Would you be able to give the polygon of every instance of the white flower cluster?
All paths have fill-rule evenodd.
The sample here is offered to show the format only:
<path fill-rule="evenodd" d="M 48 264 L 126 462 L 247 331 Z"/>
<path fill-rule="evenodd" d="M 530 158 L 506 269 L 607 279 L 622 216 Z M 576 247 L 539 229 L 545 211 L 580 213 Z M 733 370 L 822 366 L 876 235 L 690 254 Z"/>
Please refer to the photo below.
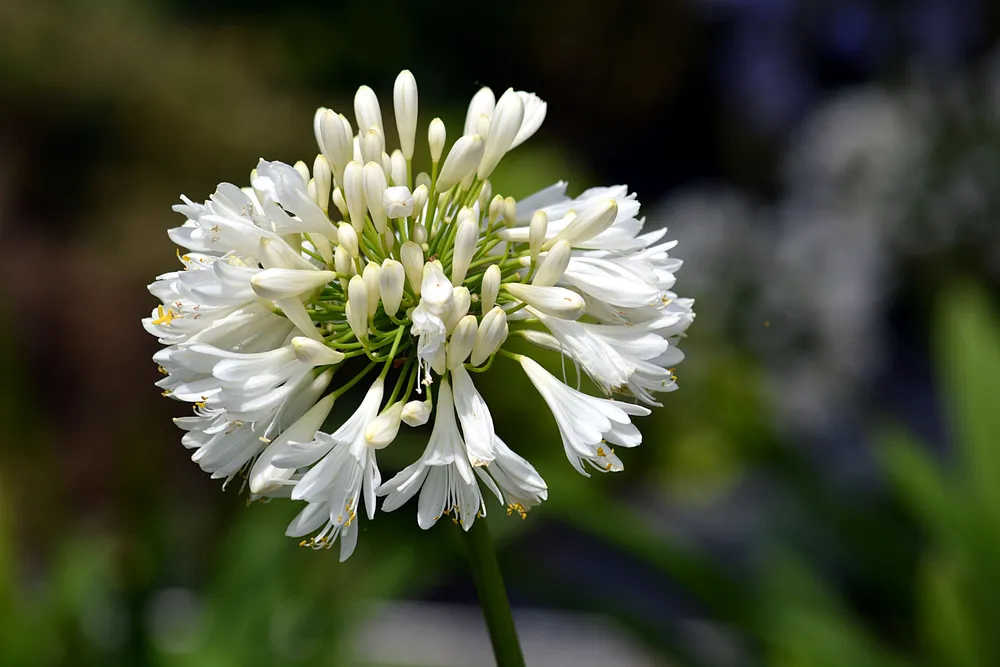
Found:
<path fill-rule="evenodd" d="M 499 353 L 519 363 L 555 416 L 570 463 L 586 476 L 586 464 L 603 472 L 623 469 L 611 445 L 636 446 L 642 438 L 630 417 L 648 414 L 656 393 L 676 388 L 671 368 L 683 358 L 675 343 L 693 319 L 691 302 L 671 293 L 679 261 L 668 256 L 672 243 L 659 243 L 663 230 L 643 234 L 638 202 L 625 186 L 592 189 L 571 200 L 562 182 L 520 201 L 492 193 L 489 177 L 504 155 L 534 134 L 545 118 L 546 104 L 533 94 L 508 90 L 498 99 L 485 87 L 472 98 L 462 135 L 445 155 L 446 128 L 439 118 L 428 124 L 431 173 L 412 174 L 417 125 L 417 85 L 406 70 L 396 79 L 393 102 L 400 148 L 389 154 L 379 102 L 371 88 L 360 87 L 353 103 L 358 134 L 344 115 L 320 108 L 313 121 L 319 152 L 312 165 L 259 161 L 246 189 L 223 183 L 204 205 L 185 200 L 174 208 L 188 219 L 169 236 L 188 252 L 180 257 L 183 269 L 159 276 L 149 289 L 162 303 L 143 324 L 165 347 L 153 357 L 165 376 L 158 384 L 167 396 L 194 404 L 194 415 L 175 420 L 185 432 L 182 441 L 203 470 L 227 482 L 242 473 L 255 496 L 288 497 L 308 503 L 286 531 L 315 548 L 331 547 L 339 536 L 342 561 L 356 547 L 359 503 L 373 519 L 378 495 L 385 511 L 394 510 L 419 493 L 417 521 L 425 530 L 446 514 L 467 529 L 487 510 L 482 486 L 520 516 L 547 497 L 547 485 L 532 466 L 502 441 L 470 374 L 486 371 Z M 502 349 L 507 338 L 516 335 L 533 344 L 561 352 L 585 372 L 608 398 L 593 397 L 566 385 L 531 358 Z M 426 449 L 414 464 L 382 483 L 376 453 L 394 441 L 402 422 L 414 428 L 426 423 L 435 415 Z M 355 413 L 331 433 L 321 430 L 336 399 L 366 377 L 371 384 Z"/>

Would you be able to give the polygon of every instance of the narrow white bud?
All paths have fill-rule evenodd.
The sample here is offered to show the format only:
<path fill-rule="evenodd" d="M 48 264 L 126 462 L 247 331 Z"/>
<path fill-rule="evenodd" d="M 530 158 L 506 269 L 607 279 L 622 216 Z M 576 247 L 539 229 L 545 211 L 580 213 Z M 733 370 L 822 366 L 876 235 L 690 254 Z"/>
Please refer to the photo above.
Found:
<path fill-rule="evenodd" d="M 385 136 L 382 120 L 381 111 L 377 97 L 374 92 L 370 87 L 363 85 L 358 90 L 355 96 L 354 103 L 355 114 L 358 124 L 359 134 L 362 134 L 371 128 L 376 128 L 383 137 Z"/>
<path fill-rule="evenodd" d="M 348 286 L 348 301 L 346 309 L 347 320 L 352 331 L 359 340 L 367 339 L 368 333 L 368 298 L 366 282 L 362 276 L 356 275 L 350 279 Z"/>
<path fill-rule="evenodd" d="M 402 413 L 404 405 L 402 401 L 398 401 L 387 408 L 365 427 L 365 439 L 368 445 L 375 449 L 382 449 L 390 444 L 396 438 L 400 426 Z"/>
<path fill-rule="evenodd" d="M 452 289 L 452 294 L 450 306 L 444 316 L 444 320 L 446 327 L 446 331 L 450 333 L 458 323 L 468 312 L 471 305 L 471 294 L 467 287 L 461 286 L 457 286 Z"/>
<path fill-rule="evenodd" d="M 403 70 L 397 77 L 394 87 L 394 109 L 402 154 L 408 160 L 413 157 L 417 124 L 418 108 L 418 91 L 415 79 L 410 70 Z"/>
<path fill-rule="evenodd" d="M 407 168 L 406 159 L 400 149 L 395 149 L 390 157 L 390 168 L 389 172 L 392 185 L 397 186 L 407 186 Z"/>
<path fill-rule="evenodd" d="M 531 261 L 533 263 L 537 262 L 539 253 L 544 243 L 548 224 L 548 216 L 545 211 L 539 210 L 532 215 L 529 227 L 529 246 Z"/>
<path fill-rule="evenodd" d="M 512 89 L 508 89 L 501 97 L 492 116 L 486 141 L 485 150 L 478 168 L 477 174 L 480 179 L 488 178 L 502 158 L 511 147 L 524 119 L 524 103 L 518 95 Z"/>
<path fill-rule="evenodd" d="M 401 261 L 405 271 L 405 274 L 413 292 L 418 296 L 420 295 L 424 263 L 423 256 L 423 252 L 418 244 L 411 241 L 408 241 L 401 246 L 400 251 Z"/>
<path fill-rule="evenodd" d="M 342 219 L 346 220 L 349 216 L 346 200 L 340 187 L 336 187 L 333 191 L 331 198 L 332 202 L 341 214 Z"/>
<path fill-rule="evenodd" d="M 365 220 L 366 203 L 364 193 L 364 169 L 362 165 L 353 160 L 346 165 L 344 175 L 344 185 L 343 189 L 349 213 L 350 223 L 359 234 L 363 231 Z"/>
<path fill-rule="evenodd" d="M 293 166 L 295 170 L 299 175 L 302 179 L 302 184 L 307 184 L 311 177 L 308 167 L 304 161 L 298 160 Z"/>
<path fill-rule="evenodd" d="M 561 279 L 569 263 L 571 255 L 571 246 L 566 240 L 560 240 L 553 246 L 542 260 L 532 281 L 532 285 L 541 286 L 553 286 Z"/>
<path fill-rule="evenodd" d="M 383 152 L 380 161 L 383 171 L 386 174 L 387 180 L 391 178 L 392 169 L 393 169 L 391 157 L 387 153 Z"/>
<path fill-rule="evenodd" d="M 258 243 L 258 258 L 264 269 L 277 268 L 293 268 L 307 270 L 312 270 L 316 268 L 306 260 L 286 242 L 279 238 L 262 237 Z"/>
<path fill-rule="evenodd" d="M 452 147 L 441 168 L 436 185 L 437 191 L 442 192 L 448 190 L 458 183 L 466 176 L 474 171 L 482 158 L 485 147 L 485 143 L 479 134 L 461 136 Z"/>
<path fill-rule="evenodd" d="M 489 312 L 495 304 L 499 289 L 502 277 L 501 271 L 499 265 L 493 264 L 488 267 L 484 273 L 482 281 L 481 297 L 481 312 L 485 314 Z"/>
<path fill-rule="evenodd" d="M 503 286 L 511 295 L 544 313 L 563 319 L 575 320 L 582 316 L 586 309 L 586 303 L 581 295 L 571 290 L 558 287 L 544 287 L 514 283 L 508 283 Z"/>
<path fill-rule="evenodd" d="M 403 422 L 412 427 L 416 427 L 421 426 L 427 423 L 432 412 L 433 407 L 432 403 L 429 399 L 424 401 L 413 400 L 405 404 L 402 409 L 401 418 Z"/>
<path fill-rule="evenodd" d="M 330 237 L 324 234 L 315 233 L 309 235 L 311 242 L 325 264 L 330 265 L 333 260 L 333 253 Z M 340 238 L 335 230 L 330 233 L 334 236 Z"/>
<path fill-rule="evenodd" d="M 378 233 L 382 233 L 386 229 L 387 218 L 383 200 L 383 196 L 387 187 L 386 176 L 381 165 L 374 162 L 368 162 L 364 167 L 365 199 L 367 207 L 371 214 L 372 221 Z"/>
<path fill-rule="evenodd" d="M 396 241 L 396 237 L 394 232 L 391 227 L 387 227 L 384 231 L 382 235 L 383 241 L 387 252 L 391 253 L 395 247 Z"/>
<path fill-rule="evenodd" d="M 362 158 L 365 163 L 371 162 L 375 162 L 380 164 L 385 145 L 384 139 L 379 130 L 373 127 L 368 129 L 360 138 L 360 143 Z"/>
<path fill-rule="evenodd" d="M 294 269 L 273 268 L 262 271 L 254 275 L 250 282 L 254 292 L 263 298 L 274 300 L 295 297 L 312 291 L 328 283 L 336 278 L 336 273 L 329 271 L 322 271 Z"/>
<path fill-rule="evenodd" d="M 452 274 L 451 281 L 453 285 L 461 285 L 464 281 L 471 261 L 476 251 L 479 238 L 479 223 L 471 213 L 459 222 L 455 237 L 452 264 Z"/>
<path fill-rule="evenodd" d="M 463 134 L 468 135 L 476 133 L 480 117 L 485 116 L 489 118 L 493 115 L 496 102 L 493 91 L 487 87 L 482 87 L 471 99 L 466 115 Z"/>
<path fill-rule="evenodd" d="M 497 351 L 506 339 L 508 334 L 508 327 L 506 314 L 501 307 L 496 306 L 483 317 L 477 331 L 476 340 L 471 355 L 470 362 L 475 366 L 479 366 Z"/>
<path fill-rule="evenodd" d="M 491 123 L 491 118 L 485 115 L 481 115 L 478 120 L 476 128 L 476 133 L 477 133 L 484 137 L 488 137 Z"/>
<path fill-rule="evenodd" d="M 337 246 L 334 252 L 334 267 L 337 274 L 344 277 L 349 278 L 356 273 L 355 265 L 349 251 L 342 244 Z"/>
<path fill-rule="evenodd" d="M 365 267 L 362 273 L 362 277 L 365 282 L 368 298 L 368 304 L 367 315 L 369 318 L 374 317 L 378 309 L 380 294 L 380 282 L 381 268 L 379 264 L 370 261 Z"/>
<path fill-rule="evenodd" d="M 490 202 L 489 209 L 488 221 L 491 225 L 498 220 L 504 209 L 504 199 L 502 195 L 496 194 Z"/>
<path fill-rule="evenodd" d="M 447 135 L 445 126 L 443 122 L 440 118 L 434 118 L 430 123 L 428 129 L 428 144 L 432 162 L 438 162 L 442 154 Z"/>
<path fill-rule="evenodd" d="M 416 186 L 423 186 L 429 190 L 431 186 L 431 179 L 430 175 L 426 172 L 419 172 L 415 178 L 415 182 Z"/>
<path fill-rule="evenodd" d="M 340 242 L 340 247 L 344 248 L 349 254 L 351 258 L 355 258 L 359 256 L 360 251 L 358 234 L 350 224 L 342 222 L 338 225 L 338 235 Z"/>
<path fill-rule="evenodd" d="M 551 240 L 544 245 L 551 248 L 559 240 L 566 240 L 571 246 L 590 240 L 608 229 L 614 223 L 618 213 L 618 206 L 615 199 L 607 199 L 592 204 L 577 213 L 576 217 L 568 224 Z"/>
<path fill-rule="evenodd" d="M 347 164 L 353 157 L 353 134 L 348 121 L 341 116 L 330 110 L 324 110 L 320 120 L 320 131 L 322 139 L 320 145 L 322 151 L 329 161 L 336 182 L 339 186 L 343 187 L 344 170 Z"/>
<path fill-rule="evenodd" d="M 414 208 L 414 197 L 405 185 L 400 185 L 385 189 L 383 196 L 383 206 L 389 219 L 395 219 L 406 218 L 413 214 Z"/>
<path fill-rule="evenodd" d="M 344 354 L 331 348 L 320 342 L 310 338 L 300 336 L 292 339 L 291 344 L 296 357 L 299 361 L 312 367 L 337 364 L 343 361 Z"/>
<path fill-rule="evenodd" d="M 379 281 L 379 291 L 385 312 L 390 316 L 394 316 L 398 311 L 404 291 L 405 271 L 401 263 L 388 257 L 382 263 Z"/>
<path fill-rule="evenodd" d="M 328 211 L 332 184 L 332 172 L 330 164 L 327 158 L 322 155 L 317 155 L 314 161 L 313 170 L 315 186 L 315 198 L 317 203 L 325 214 Z"/>
<path fill-rule="evenodd" d="M 428 192 L 428 185 L 418 185 L 413 192 L 413 198 L 414 202 L 413 209 L 413 214 L 418 217 L 423 210 L 428 200 L 429 193 Z"/>
<path fill-rule="evenodd" d="M 507 196 L 504 201 L 504 223 L 505 227 L 509 228 L 516 225 L 516 201 L 513 197 Z"/>
<path fill-rule="evenodd" d="M 453 370 L 465 362 L 475 345 L 477 330 L 477 318 L 473 315 L 466 315 L 460 319 L 451 335 L 447 350 L 447 369 Z"/>
<path fill-rule="evenodd" d="M 486 211 L 492 196 L 492 187 L 489 180 L 485 180 L 483 183 L 477 200 L 478 202 L 480 212 Z"/>
<path fill-rule="evenodd" d="M 424 224 L 420 223 L 414 224 L 413 237 L 413 241 L 421 245 L 426 244 L 428 236 L 427 230 Z"/>
<path fill-rule="evenodd" d="M 306 186 L 306 193 L 309 199 L 313 201 L 317 201 L 317 205 L 319 203 L 317 200 L 317 194 L 315 180 L 311 178 L 308 182 Z"/>

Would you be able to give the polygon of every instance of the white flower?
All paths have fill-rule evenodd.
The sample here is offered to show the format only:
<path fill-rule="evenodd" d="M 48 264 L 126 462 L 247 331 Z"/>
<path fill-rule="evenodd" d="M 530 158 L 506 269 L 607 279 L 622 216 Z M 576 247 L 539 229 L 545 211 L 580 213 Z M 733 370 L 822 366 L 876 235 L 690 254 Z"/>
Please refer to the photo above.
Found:
<path fill-rule="evenodd" d="M 547 498 L 548 486 L 532 465 L 500 440 L 510 430 L 529 446 L 544 446 L 506 415 L 495 422 L 483 394 L 492 364 L 518 360 L 555 417 L 567 456 L 577 471 L 622 469 L 611 445 L 630 447 L 642 442 L 631 416 L 646 415 L 662 394 L 677 388 L 674 366 L 684 358 L 677 345 L 694 318 L 693 302 L 673 293 L 681 262 L 670 255 L 675 244 L 661 241 L 666 230 L 644 232 L 638 199 L 624 185 L 592 188 L 571 198 L 563 181 L 519 201 L 498 191 L 489 179 L 508 153 L 539 130 L 548 108 L 535 94 L 508 89 L 498 99 L 488 87 L 477 92 L 449 150 L 445 125 L 438 117 L 428 122 L 426 149 L 418 145 L 418 95 L 415 77 L 406 70 L 397 77 L 391 98 L 400 149 L 385 154 L 391 143 L 375 91 L 361 85 L 348 116 L 323 107 L 312 117 L 318 155 L 291 164 L 259 160 L 244 188 L 223 182 L 204 204 L 185 198 L 174 208 L 185 220 L 167 234 L 181 248 L 179 269 L 158 276 L 148 289 L 159 302 L 142 324 L 164 347 L 153 357 L 164 376 L 157 384 L 167 396 L 193 405 L 193 414 L 176 419 L 194 461 L 212 476 L 229 482 L 242 474 L 253 497 L 283 498 L 305 503 L 286 531 L 314 549 L 339 545 L 342 560 L 356 549 L 360 508 L 374 519 L 377 489 L 388 512 L 418 495 L 418 526 L 427 529 L 446 514 L 467 529 L 486 511 L 484 496 L 493 495 L 518 517 Z M 511 338 L 520 338 L 547 354 L 558 352 L 583 371 L 607 397 L 590 396 L 561 383 L 531 358 L 508 351 Z M 430 434 L 422 457 L 381 485 L 376 451 L 394 445 L 403 423 L 416 438 L 430 421 Z M 355 408 L 345 422 L 329 424 L 333 407 L 346 401 Z M 433 170 L 412 174 L 422 149 L 429 151 Z M 357 405 L 348 392 L 362 381 L 370 387 Z"/>
<path fill-rule="evenodd" d="M 440 385 L 437 410 L 433 429 L 425 451 L 418 461 L 404 469 L 380 488 L 377 494 L 387 496 L 383 504 L 383 511 L 392 511 L 403 505 L 419 491 L 418 512 L 418 526 L 427 530 L 443 516 L 455 512 L 454 519 L 466 530 L 470 529 L 480 511 L 485 515 L 485 505 L 462 438 L 455 419 L 455 409 L 449 384 L 446 379 Z"/>

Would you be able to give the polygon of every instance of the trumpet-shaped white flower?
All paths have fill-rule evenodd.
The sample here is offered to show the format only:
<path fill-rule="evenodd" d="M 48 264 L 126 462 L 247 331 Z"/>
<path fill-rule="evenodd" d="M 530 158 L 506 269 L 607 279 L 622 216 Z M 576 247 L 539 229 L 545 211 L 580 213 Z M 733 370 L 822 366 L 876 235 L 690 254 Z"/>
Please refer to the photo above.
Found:
<path fill-rule="evenodd" d="M 164 376 L 157 384 L 165 395 L 193 405 L 193 414 L 175 420 L 195 463 L 226 483 L 243 475 L 254 497 L 288 498 L 305 504 L 286 532 L 314 549 L 339 545 L 342 560 L 357 547 L 359 513 L 375 518 L 377 494 L 389 512 L 416 496 L 418 525 L 426 530 L 445 514 L 468 530 L 494 495 L 514 517 L 546 500 L 549 488 L 534 467 L 501 440 L 510 424 L 494 417 L 483 394 L 492 364 L 518 360 L 556 419 L 567 458 L 576 470 L 618 471 L 624 466 L 611 446 L 636 447 L 642 438 L 632 420 L 677 386 L 674 368 L 683 358 L 677 344 L 694 318 L 693 303 L 673 293 L 680 264 L 662 230 L 644 232 L 638 199 L 623 186 L 592 188 L 571 198 L 563 181 L 519 201 L 496 190 L 490 179 L 508 153 L 539 131 L 548 107 L 534 94 L 509 89 L 498 97 L 487 87 L 476 93 L 450 147 L 445 123 L 435 117 L 427 126 L 427 145 L 418 145 L 418 88 L 412 73 L 402 72 L 391 93 L 395 128 L 385 125 L 376 91 L 361 85 L 347 115 L 323 107 L 312 118 L 318 153 L 291 165 L 260 159 L 243 188 L 223 182 L 203 204 L 184 198 L 174 209 L 186 219 L 167 234 L 181 248 L 179 269 L 159 275 L 148 289 L 159 302 L 142 324 L 164 347 L 153 357 Z M 591 396 L 565 385 L 528 356 L 511 354 L 506 343 L 515 336 L 544 351 L 561 353 L 591 378 L 604 397 Z M 395 443 L 402 425 L 431 431 L 422 456 L 382 485 L 375 453 Z M 346 420 L 335 419 L 334 403 L 351 405 L 349 390 L 362 381 L 370 387 Z M 414 174 L 411 165 L 429 154 L 434 169 Z M 387 155 L 388 131 L 398 131 L 400 148 Z"/>

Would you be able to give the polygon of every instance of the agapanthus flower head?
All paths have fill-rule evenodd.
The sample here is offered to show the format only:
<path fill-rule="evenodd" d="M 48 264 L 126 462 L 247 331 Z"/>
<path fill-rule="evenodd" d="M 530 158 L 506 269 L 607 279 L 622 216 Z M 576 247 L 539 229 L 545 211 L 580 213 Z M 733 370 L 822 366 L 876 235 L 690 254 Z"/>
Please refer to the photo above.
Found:
<path fill-rule="evenodd" d="M 418 86 L 407 70 L 396 79 L 392 100 L 400 148 L 388 153 L 389 134 L 376 93 L 363 85 L 355 95 L 353 118 L 319 108 L 312 123 L 319 151 L 312 164 L 259 161 L 246 188 L 224 183 L 202 205 L 186 198 L 174 208 L 187 220 L 168 234 L 184 251 L 181 269 L 159 276 L 149 289 L 162 303 L 142 323 L 165 347 L 154 356 L 165 376 L 158 383 L 166 396 L 193 404 L 193 415 L 176 419 L 199 467 L 227 483 L 241 474 L 255 496 L 286 497 L 307 503 L 286 533 L 317 549 L 339 542 L 342 560 L 354 551 L 361 514 L 374 519 L 378 497 L 389 512 L 416 495 L 418 524 L 425 529 L 447 515 L 467 530 L 495 496 L 510 515 L 521 516 L 548 496 L 547 485 L 532 465 L 506 445 L 477 386 L 499 354 L 519 364 L 553 413 L 570 463 L 581 473 L 619 471 L 624 465 L 612 447 L 634 447 L 642 438 L 631 418 L 648 414 L 658 394 L 677 388 L 673 368 L 683 357 L 675 345 L 693 319 L 692 302 L 671 292 L 680 262 L 669 256 L 663 230 L 644 233 L 637 198 L 624 186 L 593 188 L 572 199 L 561 181 L 519 201 L 494 191 L 488 178 L 506 154 L 532 136 L 544 120 L 547 105 L 535 95 L 509 89 L 498 98 L 486 87 L 473 96 L 462 132 L 445 152 L 448 133 L 440 118 L 428 124 L 430 172 L 412 173 L 417 143 Z M 376 453 L 393 443 L 402 427 L 430 426 L 426 449 L 413 464 L 382 484 Z M 592 380 L 599 397 L 570 386 L 531 358 L 504 349 L 510 336 L 561 354 Z M 324 427 L 335 401 L 358 383 L 369 388 L 351 416 L 341 424 Z"/>

